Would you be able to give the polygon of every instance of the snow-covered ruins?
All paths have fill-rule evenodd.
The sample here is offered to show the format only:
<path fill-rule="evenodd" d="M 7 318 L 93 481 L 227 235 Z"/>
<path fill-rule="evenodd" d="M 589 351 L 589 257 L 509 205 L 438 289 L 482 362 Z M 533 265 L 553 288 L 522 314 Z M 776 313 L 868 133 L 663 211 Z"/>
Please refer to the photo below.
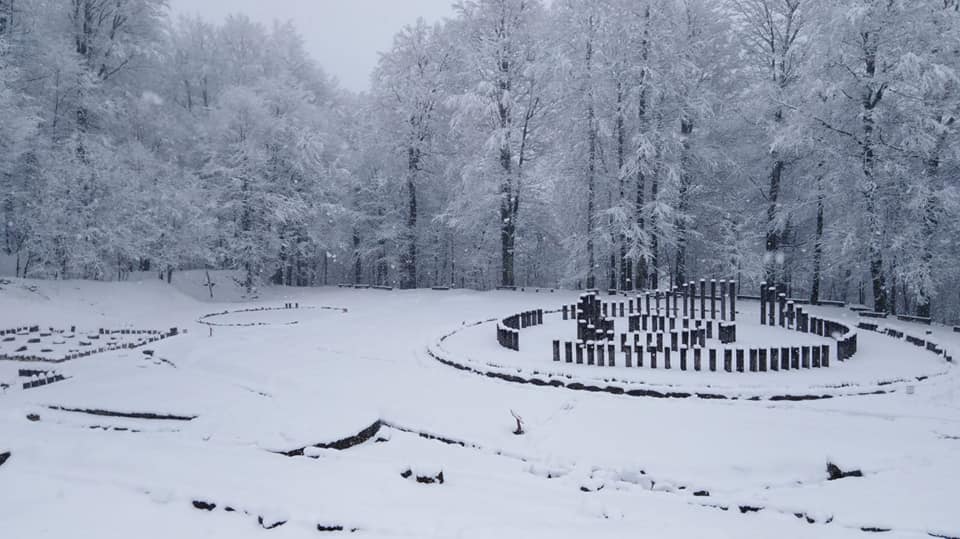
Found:
<path fill-rule="evenodd" d="M 0 0 L 0 539 L 349 538 L 960 539 L 960 0 Z"/>

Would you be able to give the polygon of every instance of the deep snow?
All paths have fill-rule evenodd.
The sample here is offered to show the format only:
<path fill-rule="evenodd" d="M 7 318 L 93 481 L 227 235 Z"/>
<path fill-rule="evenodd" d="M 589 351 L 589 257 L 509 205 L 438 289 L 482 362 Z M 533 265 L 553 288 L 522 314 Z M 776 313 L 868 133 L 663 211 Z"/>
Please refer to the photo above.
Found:
<path fill-rule="evenodd" d="M 195 275 L 185 286 L 153 281 L 111 283 L 14 281 L 0 290 L 0 328 L 28 325 L 162 329 L 177 326 L 189 332 L 154 345 L 154 359 L 137 350 L 115 351 L 55 366 L 70 379 L 26 392 L 17 386 L 19 363 L 0 362 L 0 380 L 12 386 L 0 395 L 0 451 L 13 454 L 0 471 L 0 535 L 10 538 L 316 537 L 320 527 L 354 529 L 358 537 L 861 537 L 863 528 L 891 529 L 895 537 L 960 536 L 960 521 L 955 492 L 960 480 L 960 389 L 954 368 L 924 351 L 881 335 L 861 332 L 861 352 L 847 364 L 815 372 L 744 375 L 588 369 L 566 373 L 588 379 L 615 376 L 650 385 L 677 384 L 759 394 L 843 383 L 869 385 L 887 379 L 946 373 L 920 382 L 893 384 L 887 394 L 795 403 L 636 398 L 516 384 L 449 368 L 426 353 L 437 346 L 463 361 L 506 363 L 513 369 L 551 369 L 549 338 L 566 330 L 553 321 L 524 335 L 527 343 L 543 342 L 542 351 L 517 354 L 498 349 L 491 326 L 466 325 L 532 308 L 553 309 L 576 298 L 574 293 L 264 289 L 257 301 L 246 303 L 225 284 L 216 291 L 225 302 L 210 301 Z M 207 313 L 280 305 L 297 301 L 304 309 L 228 315 L 217 322 L 264 323 L 253 327 L 209 327 L 196 321 Z M 308 457 L 288 457 L 277 453 L 348 438 L 381 421 L 375 438 L 348 450 L 308 449 Z M 191 420 L 109 417 L 52 408 L 196 417 Z M 864 477 L 827 481 L 827 461 L 864 472 Z M 935 339 L 952 350 L 960 350 L 960 335 L 934 326 Z M 742 301 L 741 332 L 746 331 L 758 305 Z M 511 409 L 523 417 L 527 435 L 514 436 Z M 444 484 L 419 484 L 414 477 L 444 472 Z M 857 321 L 847 310 L 823 309 L 825 315 Z M 892 322 L 922 337 L 927 327 Z M 461 330 L 441 345 L 440 336 Z M 347 312 L 305 307 L 343 307 Z M 426 433 L 455 444 L 413 434 Z"/>

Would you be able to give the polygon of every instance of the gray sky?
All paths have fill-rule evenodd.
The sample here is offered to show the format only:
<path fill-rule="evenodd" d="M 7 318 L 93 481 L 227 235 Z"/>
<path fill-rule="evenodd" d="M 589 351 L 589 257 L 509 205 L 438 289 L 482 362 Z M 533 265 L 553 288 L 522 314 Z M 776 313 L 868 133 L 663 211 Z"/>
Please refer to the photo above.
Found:
<path fill-rule="evenodd" d="M 243 13 L 258 21 L 270 24 L 274 19 L 294 21 L 304 38 L 309 51 L 328 73 L 338 78 L 345 88 L 359 91 L 368 89 L 370 75 L 378 59 L 378 52 L 389 50 L 395 33 L 421 16 L 431 23 L 452 15 L 452 0 L 169 0 L 174 12 L 191 15 L 197 14 L 217 23 L 230 13 Z"/>

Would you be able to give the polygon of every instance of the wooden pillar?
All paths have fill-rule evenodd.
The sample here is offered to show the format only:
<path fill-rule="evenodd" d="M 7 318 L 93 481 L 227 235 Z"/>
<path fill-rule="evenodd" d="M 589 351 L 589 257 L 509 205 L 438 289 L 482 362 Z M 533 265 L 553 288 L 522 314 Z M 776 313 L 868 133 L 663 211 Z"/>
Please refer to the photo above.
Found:
<path fill-rule="evenodd" d="M 705 320 L 706 316 L 706 297 L 707 293 L 706 286 L 706 280 L 701 278 L 700 283 L 700 318 Z"/>
<path fill-rule="evenodd" d="M 687 371 L 688 361 L 688 348 L 679 348 L 680 364 L 680 371 Z"/>
<path fill-rule="evenodd" d="M 770 360 L 769 364 L 770 366 L 770 370 L 775 372 L 779 370 L 780 365 L 779 354 L 779 348 L 771 348 L 769 352 L 770 354 Z"/>
<path fill-rule="evenodd" d="M 768 368 L 768 350 L 764 348 L 759 350 L 758 361 L 758 368 L 759 372 L 767 372 Z"/>
<path fill-rule="evenodd" d="M 564 343 L 565 353 L 565 362 L 569 364 L 573 362 L 573 354 L 572 350 L 573 346 L 571 342 L 568 341 Z"/>
<path fill-rule="evenodd" d="M 811 366 L 810 360 L 811 358 L 811 350 L 810 346 L 805 346 L 801 348 L 801 365 L 803 369 L 809 369 Z"/>
<path fill-rule="evenodd" d="M 758 349 L 750 349 L 749 354 L 749 372 L 754 373 L 758 371 Z"/>
<path fill-rule="evenodd" d="M 625 358 L 625 366 L 628 368 L 632 368 L 632 354 L 633 348 L 630 346 L 624 346 L 623 351 Z"/>
<path fill-rule="evenodd" d="M 745 353 L 743 349 L 736 349 L 736 369 L 738 373 L 743 373 L 745 370 Z"/>
<path fill-rule="evenodd" d="M 684 319 L 689 317 L 688 311 L 689 313 L 689 287 L 681 285 L 680 289 L 682 294 L 682 315 Z"/>
<path fill-rule="evenodd" d="M 776 325 L 776 314 L 777 292 L 775 287 L 768 287 L 768 324 L 772 326 Z"/>
<path fill-rule="evenodd" d="M 733 351 L 729 349 L 724 349 L 724 371 L 728 373 L 732 372 L 733 366 L 732 368 L 733 362 Z"/>
<path fill-rule="evenodd" d="M 822 367 L 826 368 L 830 366 L 830 345 L 821 345 L 821 363 Z"/>
<path fill-rule="evenodd" d="M 766 281 L 760 282 L 760 321 L 761 325 L 766 325 L 767 321 L 767 285 Z"/>
<path fill-rule="evenodd" d="M 560 344 L 560 340 L 553 340 L 553 357 L 555 362 L 561 362 Z"/>
<path fill-rule="evenodd" d="M 665 348 L 664 351 L 664 367 L 667 371 L 671 369 L 671 358 L 672 360 L 671 352 L 671 348 Z"/>
<path fill-rule="evenodd" d="M 727 317 L 726 308 L 727 284 L 727 280 L 720 280 L 720 310 L 721 320 L 726 321 Z"/>
<path fill-rule="evenodd" d="M 710 318 L 714 320 L 717 318 L 717 282 L 715 279 L 711 279 L 710 284 L 711 310 L 711 314 Z"/>
<path fill-rule="evenodd" d="M 696 318 L 696 283 L 693 281 L 691 281 L 688 286 L 689 286 L 690 296 L 690 311 L 689 318 Z"/>
<path fill-rule="evenodd" d="M 729 297 L 730 301 L 730 315 L 729 320 L 732 322 L 736 321 L 736 299 L 737 289 L 735 281 L 731 280 L 728 284 Z"/>

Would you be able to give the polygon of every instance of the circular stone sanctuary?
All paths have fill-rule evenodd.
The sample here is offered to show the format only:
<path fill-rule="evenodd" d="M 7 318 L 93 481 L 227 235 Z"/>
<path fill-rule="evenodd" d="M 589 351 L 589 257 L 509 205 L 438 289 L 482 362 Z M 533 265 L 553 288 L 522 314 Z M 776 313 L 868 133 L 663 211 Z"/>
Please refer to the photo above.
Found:
<path fill-rule="evenodd" d="M 302 306 L 297 302 L 289 302 L 279 307 L 253 307 L 205 314 L 198 319 L 199 323 L 213 327 L 248 327 L 271 326 L 290 326 L 300 324 L 302 317 L 301 313 L 305 311 L 333 311 L 346 314 L 346 309 L 338 307 L 320 306 Z"/>
<path fill-rule="evenodd" d="M 809 306 L 762 282 L 759 297 L 737 296 L 737 284 L 733 280 L 702 280 L 670 289 L 627 295 L 613 291 L 604 299 L 597 290 L 580 295 L 576 302 L 551 311 L 533 310 L 470 326 L 446 336 L 430 350 L 434 358 L 448 365 L 513 382 L 640 396 L 794 400 L 892 392 L 904 386 L 944 374 L 951 360 L 938 345 L 895 329 L 885 330 L 874 323 L 853 324 L 824 313 L 829 308 Z M 490 333 L 481 329 L 495 322 L 496 344 L 490 348 Z M 922 359 L 907 362 L 897 359 L 917 355 L 916 347 L 923 347 Z"/>

